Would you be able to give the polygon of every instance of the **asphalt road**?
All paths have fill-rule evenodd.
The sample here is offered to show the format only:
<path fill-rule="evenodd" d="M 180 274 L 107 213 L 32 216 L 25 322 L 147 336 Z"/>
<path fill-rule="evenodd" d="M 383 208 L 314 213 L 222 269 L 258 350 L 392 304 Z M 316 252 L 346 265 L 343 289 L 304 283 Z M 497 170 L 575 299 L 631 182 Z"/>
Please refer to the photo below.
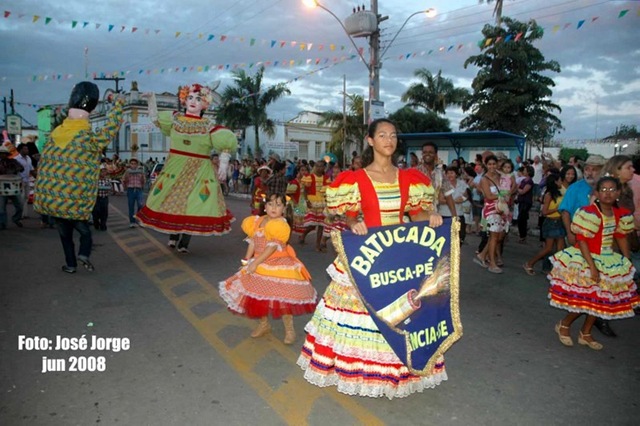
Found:
<path fill-rule="evenodd" d="M 93 274 L 81 268 L 74 276 L 60 271 L 64 259 L 56 230 L 39 228 L 37 219 L 27 218 L 23 229 L 12 227 L 0 233 L 1 276 L 0 281 L 0 425 L 284 425 L 352 425 L 636 425 L 640 409 L 640 322 L 637 318 L 613 322 L 618 338 L 593 335 L 606 346 L 599 353 L 579 345 L 569 349 L 560 344 L 552 326 L 565 314 L 547 304 L 545 275 L 527 276 L 520 265 L 539 248 L 533 240 L 523 247 L 512 237 L 505 250 L 505 274 L 494 276 L 470 261 L 479 238 L 471 235 L 462 247 L 460 304 L 464 335 L 445 355 L 449 380 L 433 390 L 394 400 L 353 397 L 307 384 L 295 362 L 304 338 L 303 327 L 309 317 L 296 317 L 297 341 L 292 347 L 282 344 L 282 322 L 274 322 L 273 335 L 257 340 L 248 337 L 254 322 L 228 313 L 217 292 L 217 283 L 233 273 L 245 251 L 238 222 L 228 236 L 192 239 L 191 254 L 181 255 L 167 249 L 165 236 L 149 230 L 127 228 L 125 197 L 112 197 L 108 231 L 94 233 Z M 329 283 L 325 270 L 334 253 L 317 254 L 312 245 L 293 245 L 311 273 L 320 295 Z M 239 219 L 249 214 L 248 201 L 228 198 L 228 206 Z M 88 347 L 78 346 L 86 336 Z"/>

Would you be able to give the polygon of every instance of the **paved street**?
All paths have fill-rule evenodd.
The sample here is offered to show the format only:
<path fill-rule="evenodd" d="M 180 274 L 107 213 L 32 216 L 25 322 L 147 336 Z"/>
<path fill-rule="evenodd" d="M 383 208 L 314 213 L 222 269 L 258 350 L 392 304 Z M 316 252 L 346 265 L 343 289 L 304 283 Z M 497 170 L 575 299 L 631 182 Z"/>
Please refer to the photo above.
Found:
<path fill-rule="evenodd" d="M 41 229 L 32 211 L 22 230 L 12 225 L 0 234 L 2 269 L 0 284 L 0 425 L 286 425 L 382 425 L 637 425 L 640 408 L 640 320 L 636 318 L 611 323 L 619 338 L 606 338 L 594 330 L 594 337 L 606 346 L 599 353 L 582 346 L 562 347 L 553 328 L 564 312 L 550 307 L 546 299 L 547 281 L 543 275 L 527 276 L 520 265 L 539 248 L 533 237 L 526 246 L 516 244 L 513 235 L 505 250 L 505 274 L 493 275 L 470 261 L 479 239 L 471 235 L 462 247 L 461 312 L 465 335 L 445 355 L 449 380 L 433 390 L 394 400 L 353 397 L 307 384 L 295 363 L 304 338 L 303 327 L 309 317 L 296 317 L 297 343 L 284 346 L 282 322 L 274 322 L 273 335 L 260 339 L 248 338 L 254 323 L 228 312 L 218 295 L 217 282 L 234 273 L 245 250 L 238 220 L 231 234 L 217 238 L 193 238 L 190 254 L 180 255 L 166 248 L 167 237 L 152 231 L 127 226 L 125 197 L 112 197 L 107 232 L 94 231 L 93 274 L 81 268 L 74 276 L 60 271 L 64 258 L 56 230 Z M 329 282 L 325 270 L 334 253 L 317 254 L 312 245 L 293 246 L 312 274 L 317 290 L 321 295 Z M 248 201 L 228 198 L 228 206 L 240 221 L 249 212 Z M 71 349 L 77 342 L 82 335 L 89 339 L 87 348 Z M 110 344 L 108 350 L 90 350 L 94 338 L 101 349 Z M 66 350 L 55 350 L 57 338 Z"/>

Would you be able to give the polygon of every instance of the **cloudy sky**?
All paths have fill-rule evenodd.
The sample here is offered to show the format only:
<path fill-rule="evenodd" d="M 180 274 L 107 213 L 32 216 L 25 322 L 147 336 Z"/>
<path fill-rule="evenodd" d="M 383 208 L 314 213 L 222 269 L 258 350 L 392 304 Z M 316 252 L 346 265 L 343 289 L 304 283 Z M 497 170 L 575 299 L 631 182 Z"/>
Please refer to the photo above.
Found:
<path fill-rule="evenodd" d="M 260 63 L 266 65 L 265 85 L 287 82 L 293 94 L 277 102 L 269 111 L 272 118 L 287 121 L 303 110 L 342 110 L 342 76 L 346 76 L 347 92 L 368 96 L 368 71 L 337 21 L 325 10 L 308 8 L 299 0 L 108 0 L 102 1 L 0 0 L 4 18 L 0 21 L 0 42 L 4 50 L 0 68 L 0 97 L 8 98 L 13 88 L 17 112 L 34 124 L 38 106 L 66 102 L 74 82 L 115 73 L 125 77 L 119 86 L 128 91 L 132 81 L 137 81 L 140 91 L 175 92 L 179 85 L 195 82 L 208 83 L 219 80 L 222 87 L 232 83 L 231 70 L 242 68 L 252 74 Z M 621 125 L 640 125 L 640 1 L 566 0 L 505 0 L 503 14 L 523 22 L 534 19 L 546 30 L 543 39 L 536 44 L 547 60 L 558 60 L 563 72 L 552 76 L 556 83 L 552 99 L 564 110 L 559 115 L 565 129 L 557 139 L 587 139 L 607 137 Z M 401 108 L 400 95 L 414 82 L 413 71 L 423 66 L 435 74 L 439 70 L 457 86 L 469 88 L 478 69 L 462 66 L 468 57 L 479 53 L 482 26 L 493 23 L 493 6 L 473 0 L 379 0 L 379 13 L 390 17 L 381 24 L 383 50 L 409 15 L 420 10 L 435 8 L 438 13 L 433 19 L 421 14 L 412 17 L 385 54 L 380 80 L 381 99 L 389 113 Z M 370 1 L 325 0 L 321 2 L 343 21 L 358 5 L 370 8 Z M 452 109 L 446 113 L 456 131 L 463 111 Z M 367 39 L 355 39 L 366 60 L 369 56 Z M 97 81 L 102 91 L 116 86 L 112 81 Z"/>

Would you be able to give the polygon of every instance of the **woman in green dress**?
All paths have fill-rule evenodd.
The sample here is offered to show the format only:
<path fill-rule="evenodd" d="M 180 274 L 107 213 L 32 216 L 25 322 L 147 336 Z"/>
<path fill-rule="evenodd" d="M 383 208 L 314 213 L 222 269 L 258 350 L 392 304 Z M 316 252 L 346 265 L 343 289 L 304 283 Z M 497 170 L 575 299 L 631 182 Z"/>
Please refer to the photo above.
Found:
<path fill-rule="evenodd" d="M 180 87 L 179 97 L 181 105 L 185 107 L 185 112 L 162 111 L 158 113 L 154 93 L 148 93 L 143 96 L 148 99 L 149 117 L 171 141 L 170 149 L 163 169 L 150 191 L 145 205 L 136 216 L 141 225 L 170 235 L 169 247 L 173 248 L 177 246 L 178 252 L 187 253 L 191 235 L 222 235 L 230 232 L 230 224 L 234 219 L 226 207 L 220 185 L 210 158 L 211 151 L 235 153 L 237 146 L 237 140 L 234 133 L 225 127 L 216 125 L 203 114 L 212 102 L 213 93 L 210 88 L 197 84 Z"/>

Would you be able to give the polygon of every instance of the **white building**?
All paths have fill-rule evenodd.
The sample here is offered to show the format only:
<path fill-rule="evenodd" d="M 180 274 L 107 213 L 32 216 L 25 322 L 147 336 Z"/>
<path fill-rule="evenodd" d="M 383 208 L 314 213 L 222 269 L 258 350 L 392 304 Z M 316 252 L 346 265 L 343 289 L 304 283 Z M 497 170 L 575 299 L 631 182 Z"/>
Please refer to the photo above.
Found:
<path fill-rule="evenodd" d="M 146 99 L 141 99 L 139 91 L 133 90 L 125 95 L 127 99 L 123 111 L 123 123 L 117 137 L 106 150 L 108 156 L 118 153 L 124 160 L 136 155 L 143 162 L 150 158 L 161 160 L 169 153 L 170 141 L 149 119 Z M 290 121 L 276 123 L 274 136 L 270 136 L 261 131 L 259 135 L 261 149 L 264 157 L 275 152 L 283 159 L 303 158 L 309 160 L 319 160 L 326 151 L 331 138 L 331 127 L 318 125 L 322 114 L 315 112 L 303 111 Z M 238 158 L 254 157 L 255 135 L 253 126 L 237 132 L 239 143 Z M 169 93 L 156 94 L 158 111 L 175 111 L 179 108 L 177 95 Z M 109 105 L 102 101 L 91 116 L 91 121 L 94 129 L 104 126 Z M 204 114 L 212 116 L 212 111 Z"/>

